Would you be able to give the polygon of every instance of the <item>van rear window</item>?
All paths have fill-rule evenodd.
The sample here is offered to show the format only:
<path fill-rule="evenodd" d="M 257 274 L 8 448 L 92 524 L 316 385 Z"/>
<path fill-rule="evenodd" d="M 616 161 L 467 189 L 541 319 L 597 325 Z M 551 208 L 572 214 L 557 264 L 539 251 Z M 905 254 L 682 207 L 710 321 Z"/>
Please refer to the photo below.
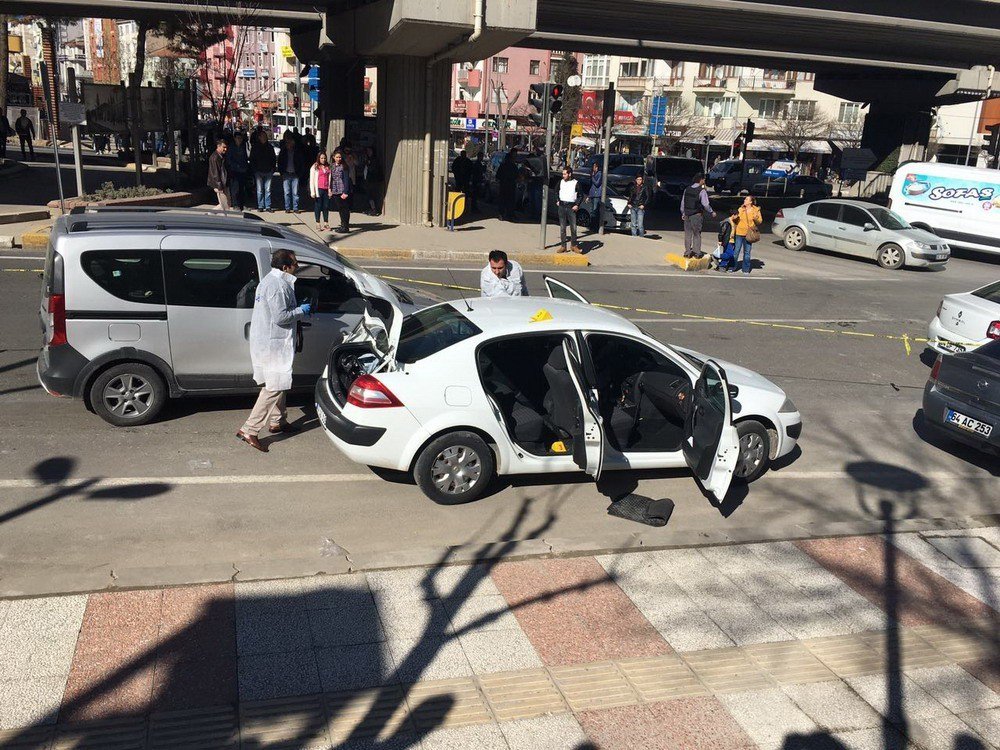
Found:
<path fill-rule="evenodd" d="M 411 364 L 483 332 L 475 324 L 450 305 L 445 304 L 424 309 L 405 317 L 402 324 L 401 334 L 396 357 L 400 363 Z"/>
<path fill-rule="evenodd" d="M 108 293 L 120 299 L 131 302 L 163 305 L 164 301 L 163 274 L 159 250 L 101 250 L 84 252 L 81 256 L 81 265 L 87 276 Z"/>

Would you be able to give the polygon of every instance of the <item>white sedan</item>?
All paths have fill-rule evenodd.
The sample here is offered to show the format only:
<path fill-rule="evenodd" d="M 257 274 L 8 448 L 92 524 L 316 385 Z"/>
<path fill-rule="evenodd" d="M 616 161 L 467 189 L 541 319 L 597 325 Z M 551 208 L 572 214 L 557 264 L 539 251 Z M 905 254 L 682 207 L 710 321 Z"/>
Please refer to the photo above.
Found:
<path fill-rule="evenodd" d="M 939 304 L 937 311 L 929 326 L 929 346 L 940 353 L 947 354 L 971 351 L 992 340 L 1000 339 L 1000 280 L 969 292 L 946 295 Z"/>
<path fill-rule="evenodd" d="M 333 346 L 328 365 L 315 390 L 317 414 L 330 440 L 350 459 L 368 465 L 411 473 L 428 498 L 446 505 L 479 499 L 496 475 L 557 473 L 583 470 L 597 480 L 603 470 L 689 467 L 704 490 L 722 500 L 734 476 L 750 482 L 768 470 L 771 461 L 792 451 L 801 432 L 801 415 L 780 387 L 750 370 L 659 342 L 619 314 L 590 305 L 574 289 L 546 276 L 550 299 L 535 297 L 458 300 L 426 308 L 404 318 L 397 312 L 387 319 L 368 316 L 343 343 Z"/>

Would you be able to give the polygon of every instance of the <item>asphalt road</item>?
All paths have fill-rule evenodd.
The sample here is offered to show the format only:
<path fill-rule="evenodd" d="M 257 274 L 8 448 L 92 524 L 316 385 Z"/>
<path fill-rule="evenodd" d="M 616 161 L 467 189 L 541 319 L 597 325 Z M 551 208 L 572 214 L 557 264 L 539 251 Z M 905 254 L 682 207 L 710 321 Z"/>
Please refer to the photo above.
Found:
<path fill-rule="evenodd" d="M 437 507 L 400 478 L 386 479 L 341 457 L 319 429 L 308 395 L 293 400 L 292 414 L 307 431 L 275 443 L 268 455 L 260 455 L 233 438 L 253 400 L 242 398 L 175 401 L 157 424 L 135 429 L 114 429 L 86 411 L 79 402 L 50 398 L 34 382 L 34 360 L 39 343 L 37 259 L 0 258 L 0 511 L 0 595 L 120 585 L 191 582 L 240 575 L 265 577 L 334 569 L 345 552 L 358 567 L 425 562 L 443 556 L 449 546 L 542 538 L 555 551 L 609 548 L 636 544 L 661 545 L 837 533 L 876 528 L 885 499 L 898 519 L 956 518 L 1000 512 L 1000 460 L 931 438 L 920 425 L 919 408 L 930 362 L 915 339 L 923 336 L 940 296 L 1000 278 L 1000 263 L 957 257 L 944 272 L 887 272 L 862 261 L 811 253 L 790 254 L 765 237 L 757 254 L 763 265 L 751 277 L 677 273 L 665 267 L 553 272 L 595 302 L 616 305 L 654 336 L 756 369 L 782 386 L 804 414 L 804 432 L 798 450 L 771 473 L 715 508 L 684 472 L 610 478 L 597 486 L 580 476 L 524 478 L 469 506 Z M 676 508 L 666 528 L 651 529 L 605 515 L 609 498 L 637 485 L 640 494 L 674 499 Z M 451 298 L 459 292 L 434 285 L 453 282 L 447 270 L 410 265 L 381 266 L 378 272 Z M 452 268 L 458 286 L 476 287 L 478 269 Z M 510 546 L 511 554 L 538 552 L 544 545 L 529 542 Z M 541 273 L 527 273 L 532 293 L 542 293 Z"/>

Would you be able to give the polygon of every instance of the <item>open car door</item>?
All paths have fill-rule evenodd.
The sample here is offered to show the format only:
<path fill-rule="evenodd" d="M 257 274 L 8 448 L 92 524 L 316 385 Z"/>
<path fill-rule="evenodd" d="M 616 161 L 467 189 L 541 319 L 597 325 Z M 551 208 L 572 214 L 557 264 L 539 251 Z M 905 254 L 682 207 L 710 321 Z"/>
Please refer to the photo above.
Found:
<path fill-rule="evenodd" d="M 599 411 L 596 391 L 587 387 L 581 361 L 573 341 L 566 339 L 563 343 L 563 351 L 568 367 L 568 371 L 576 392 L 579 402 L 577 426 L 578 430 L 573 436 L 573 457 L 576 464 L 596 481 L 600 476 L 604 460 L 605 438 L 602 418 Z"/>
<path fill-rule="evenodd" d="M 552 277 L 545 275 L 543 279 L 550 297 L 556 299 L 576 301 L 589 304 L 589 301 L 573 288 L 566 284 Z"/>
<path fill-rule="evenodd" d="M 728 491 L 737 464 L 739 452 L 739 439 L 733 423 L 728 384 L 724 370 L 712 360 L 708 360 L 704 365 L 690 397 L 692 402 L 688 409 L 685 421 L 685 436 L 683 451 L 686 462 L 703 488 L 721 502 Z"/>

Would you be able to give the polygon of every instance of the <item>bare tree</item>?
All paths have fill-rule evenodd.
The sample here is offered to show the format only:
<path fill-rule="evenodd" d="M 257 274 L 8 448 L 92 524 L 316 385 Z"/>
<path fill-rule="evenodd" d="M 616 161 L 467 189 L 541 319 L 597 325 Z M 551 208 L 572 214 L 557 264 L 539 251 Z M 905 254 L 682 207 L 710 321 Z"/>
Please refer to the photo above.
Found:
<path fill-rule="evenodd" d="M 859 117 L 854 123 L 847 123 L 837 122 L 832 124 L 830 131 L 830 138 L 838 142 L 842 148 L 856 148 L 860 147 L 864 129 L 864 117 Z"/>
<path fill-rule="evenodd" d="M 570 138 L 572 125 L 577 124 L 581 101 L 581 91 L 579 86 L 569 86 L 567 82 L 570 77 L 578 74 L 578 61 L 575 55 L 570 52 L 563 52 L 553 69 L 553 81 L 563 86 L 562 108 L 559 114 L 558 131 L 567 143 Z"/>
<path fill-rule="evenodd" d="M 670 154 L 680 142 L 685 132 L 692 124 L 694 116 L 692 107 L 677 98 L 672 98 L 664 116 L 664 124 L 662 132 L 655 137 L 655 146 L 666 154 Z"/>
<path fill-rule="evenodd" d="M 813 114 L 809 117 L 802 113 L 784 112 L 777 118 L 773 120 L 767 130 L 765 137 L 780 143 L 795 162 L 806 144 L 811 141 L 829 138 L 834 123 L 830 118 Z"/>

